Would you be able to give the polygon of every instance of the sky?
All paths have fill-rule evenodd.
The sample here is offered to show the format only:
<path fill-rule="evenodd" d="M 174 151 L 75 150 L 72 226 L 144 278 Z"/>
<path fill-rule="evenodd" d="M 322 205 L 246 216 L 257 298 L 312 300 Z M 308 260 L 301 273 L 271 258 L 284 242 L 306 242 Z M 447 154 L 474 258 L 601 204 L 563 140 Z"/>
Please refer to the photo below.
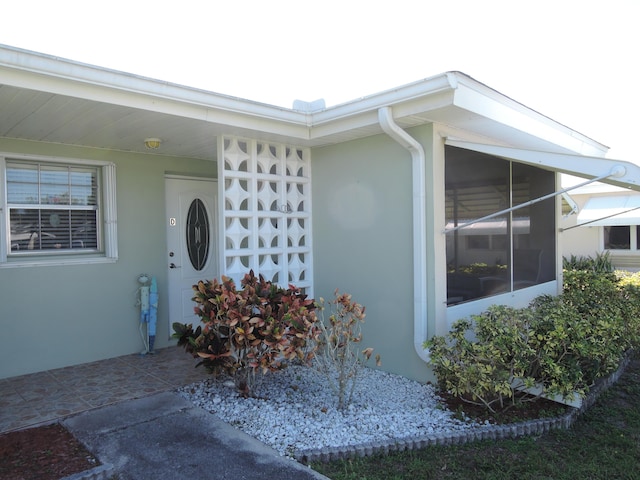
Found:
<path fill-rule="evenodd" d="M 636 143 L 640 102 L 639 67 L 640 33 L 640 0 L 387 0 L 180 0 L 112 0 L 105 2 L 82 0 L 22 0 L 3 3 L 0 43 L 104 67 L 238 97 L 290 108 L 295 100 L 313 101 L 322 98 L 331 106 L 453 70 L 460 71 L 515 100 L 611 148 L 607 157 L 640 163 Z"/>

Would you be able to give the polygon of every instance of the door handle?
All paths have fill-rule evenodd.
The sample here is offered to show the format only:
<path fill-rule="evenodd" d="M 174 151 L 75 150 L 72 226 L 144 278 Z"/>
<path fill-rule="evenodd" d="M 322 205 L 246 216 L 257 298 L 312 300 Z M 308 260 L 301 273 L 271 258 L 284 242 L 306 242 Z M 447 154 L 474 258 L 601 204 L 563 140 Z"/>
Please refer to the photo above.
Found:
<path fill-rule="evenodd" d="M 169 268 L 172 269 L 181 268 L 180 266 L 174 265 L 176 264 L 172 262 L 172 263 L 169 264 Z"/>

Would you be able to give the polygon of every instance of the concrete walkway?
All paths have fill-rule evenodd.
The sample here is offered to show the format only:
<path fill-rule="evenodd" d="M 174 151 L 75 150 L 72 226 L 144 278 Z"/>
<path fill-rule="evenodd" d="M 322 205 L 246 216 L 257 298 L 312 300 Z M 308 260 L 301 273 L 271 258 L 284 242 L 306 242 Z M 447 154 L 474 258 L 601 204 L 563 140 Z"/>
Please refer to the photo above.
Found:
<path fill-rule="evenodd" d="M 299 463 L 281 456 L 276 451 L 189 402 L 173 392 L 164 392 L 134 400 L 129 400 L 69 417 L 61 422 L 67 428 L 104 464 L 93 473 L 87 472 L 79 478 L 109 478 L 116 472 L 121 480 L 240 479 L 318 480 L 328 478 Z"/>
<path fill-rule="evenodd" d="M 175 392 L 177 388 L 210 377 L 203 368 L 194 368 L 197 361 L 178 347 L 170 347 L 145 356 L 135 354 L 15 377 L 0 379 L 0 433 L 59 422 L 66 426 L 104 465 L 64 480 L 111 479 L 113 473 L 118 473 L 120 480 L 205 479 L 314 479 L 325 478 L 307 467 L 280 456 L 277 452 L 205 411 L 194 406 Z"/>

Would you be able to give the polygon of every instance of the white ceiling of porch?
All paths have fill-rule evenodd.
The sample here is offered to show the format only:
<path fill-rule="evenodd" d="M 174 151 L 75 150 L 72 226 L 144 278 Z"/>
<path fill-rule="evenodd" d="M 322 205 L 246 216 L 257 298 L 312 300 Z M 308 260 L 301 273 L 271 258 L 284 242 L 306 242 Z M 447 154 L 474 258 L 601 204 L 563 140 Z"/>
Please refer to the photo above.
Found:
<path fill-rule="evenodd" d="M 158 137 L 162 139 L 161 149 L 152 153 L 160 153 L 164 155 L 208 159 L 212 160 L 216 158 L 215 138 L 221 131 L 213 124 L 187 118 L 61 95 L 18 88 L 0 84 L 0 136 L 10 138 L 83 146 L 133 152 L 149 152 L 143 144 L 146 137 Z"/>

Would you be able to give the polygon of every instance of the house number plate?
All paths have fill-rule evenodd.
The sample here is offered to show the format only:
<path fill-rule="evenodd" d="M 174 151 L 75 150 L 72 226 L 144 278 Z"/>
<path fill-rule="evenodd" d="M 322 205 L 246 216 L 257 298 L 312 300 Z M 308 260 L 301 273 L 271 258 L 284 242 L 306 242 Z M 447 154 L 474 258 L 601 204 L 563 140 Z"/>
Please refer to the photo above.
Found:
<path fill-rule="evenodd" d="M 177 222 L 175 217 L 174 219 L 173 217 L 169 219 L 169 223 L 171 227 L 176 226 Z"/>

